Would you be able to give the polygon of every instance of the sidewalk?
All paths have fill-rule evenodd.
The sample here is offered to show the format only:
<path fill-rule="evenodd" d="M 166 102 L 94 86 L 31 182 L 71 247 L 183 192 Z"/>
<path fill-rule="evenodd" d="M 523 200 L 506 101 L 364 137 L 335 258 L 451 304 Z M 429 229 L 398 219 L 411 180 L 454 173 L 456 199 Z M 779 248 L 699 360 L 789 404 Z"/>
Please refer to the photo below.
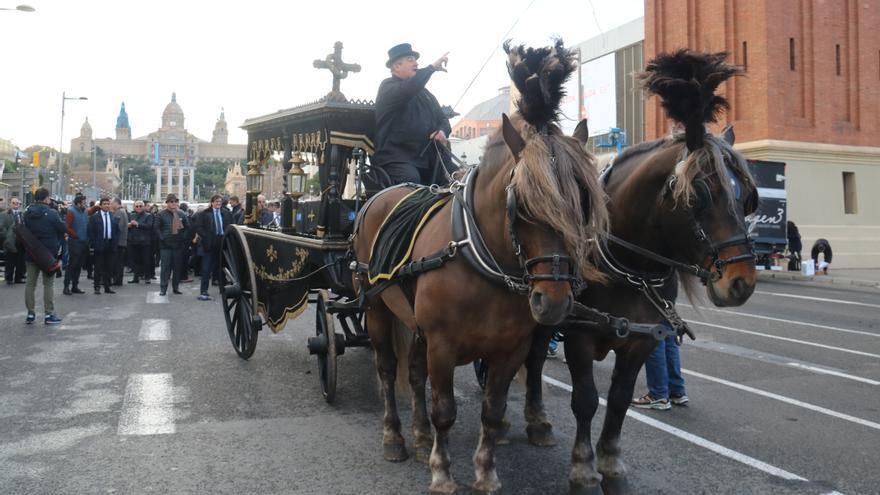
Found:
<path fill-rule="evenodd" d="M 862 269 L 842 269 L 829 268 L 830 275 L 822 275 L 806 276 L 802 275 L 798 272 L 780 271 L 758 271 L 758 279 L 767 279 L 786 280 L 810 282 L 822 284 L 864 287 L 880 289 L 880 269 L 876 268 Z"/>

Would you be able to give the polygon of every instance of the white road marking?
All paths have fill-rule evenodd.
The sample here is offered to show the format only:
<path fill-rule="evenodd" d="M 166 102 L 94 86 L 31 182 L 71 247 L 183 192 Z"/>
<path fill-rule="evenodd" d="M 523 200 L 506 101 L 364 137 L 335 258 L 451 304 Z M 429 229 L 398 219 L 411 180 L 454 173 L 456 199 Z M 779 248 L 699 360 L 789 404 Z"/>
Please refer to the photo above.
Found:
<path fill-rule="evenodd" d="M 857 424 L 878 430 L 880 430 L 880 423 L 873 422 L 818 406 L 781 395 L 726 380 L 686 369 L 681 369 L 682 373 L 700 378 L 751 393 L 786 403 Z"/>
<path fill-rule="evenodd" d="M 744 316 L 754 318 L 780 322 L 830 330 L 841 332 L 870 336 L 880 338 L 880 333 L 869 332 L 818 324 L 793 320 L 785 319 L 754 314 L 701 306 L 693 306 L 689 304 L 679 303 L 676 306 L 683 306 L 693 308 L 697 310 L 705 310 L 740 316 Z"/>
<path fill-rule="evenodd" d="M 786 365 L 807 370 L 817 373 L 831 375 L 865 383 L 872 385 L 880 385 L 880 381 L 870 379 L 844 373 L 819 367 L 816 367 L 794 362 L 790 362 Z"/>
<path fill-rule="evenodd" d="M 173 382 L 171 373 L 157 373 L 153 374 L 135 374 L 130 376 L 126 389 L 118 430 L 118 435 L 145 435 L 170 434 L 175 432 L 173 401 Z"/>
<path fill-rule="evenodd" d="M 711 327 L 758 336 L 802 344 L 832 350 L 858 355 L 876 358 L 880 359 L 880 355 L 871 353 L 827 345 L 790 338 L 772 335 L 720 325 L 685 319 L 683 320 L 689 323 Z"/>
<path fill-rule="evenodd" d="M 169 303 L 168 296 L 159 296 L 159 292 L 158 291 L 152 292 L 147 293 L 146 302 L 155 304 L 160 303 Z"/>
<path fill-rule="evenodd" d="M 862 306 L 876 308 L 880 308 L 880 304 L 873 304 L 854 301 L 835 299 L 817 297 L 782 293 L 758 291 L 754 291 L 755 294 L 761 294 L 774 296 L 817 301 L 824 302 L 828 302 L 840 304 Z"/>
<path fill-rule="evenodd" d="M 749 456 L 725 447 L 711 441 L 685 431 L 630 409 L 626 414 L 633 419 L 663 431 L 686 441 L 707 449 L 718 454 L 769 474 L 789 480 L 808 482 L 807 479 Z M 549 384 L 570 392 L 572 391 L 572 386 L 543 374 L 542 379 Z M 607 401 L 600 397 L 599 401 L 601 405 L 607 406 Z"/>
<path fill-rule="evenodd" d="M 170 322 L 166 319 L 143 319 L 139 335 L 139 340 L 144 341 L 165 341 L 170 340 Z"/>

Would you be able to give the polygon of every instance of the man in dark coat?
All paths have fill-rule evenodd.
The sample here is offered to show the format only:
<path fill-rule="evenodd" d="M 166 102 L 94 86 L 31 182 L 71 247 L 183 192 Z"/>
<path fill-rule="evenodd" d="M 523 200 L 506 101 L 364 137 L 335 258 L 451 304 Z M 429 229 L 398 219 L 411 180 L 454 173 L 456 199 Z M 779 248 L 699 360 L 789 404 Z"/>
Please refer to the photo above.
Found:
<path fill-rule="evenodd" d="M 244 223 L 244 211 L 241 204 L 240 200 L 238 196 L 233 195 L 229 199 L 229 204 L 231 208 L 232 219 L 234 223 L 240 225 Z"/>
<path fill-rule="evenodd" d="M 65 215 L 68 236 L 69 258 L 68 267 L 65 271 L 63 294 L 68 295 L 85 293 L 78 286 L 82 267 L 89 251 L 88 234 L 89 214 L 85 206 L 85 197 L 81 195 L 76 195 L 73 206 L 68 209 Z"/>
<path fill-rule="evenodd" d="M 150 269 L 152 264 L 151 253 L 151 246 L 154 230 L 154 220 L 153 215 L 146 211 L 144 202 L 139 200 L 134 202 L 134 212 L 129 218 L 128 248 L 131 255 L 133 270 L 133 278 L 128 283 L 137 284 L 143 278 L 146 284 L 150 284 Z"/>
<path fill-rule="evenodd" d="M 60 243 L 66 232 L 66 224 L 62 220 L 58 212 L 49 206 L 51 201 L 49 190 L 40 187 L 34 194 L 35 203 L 28 208 L 24 215 L 24 224 L 34 237 L 51 253 L 57 256 L 60 247 Z M 44 321 L 46 325 L 60 324 L 62 320 L 54 314 L 54 285 L 55 273 L 43 273 L 31 257 L 30 253 L 26 253 L 27 277 L 25 293 L 25 301 L 28 313 L 25 323 L 32 324 L 35 319 L 35 292 L 38 276 L 42 274 L 44 293 L 43 297 L 45 314 Z"/>
<path fill-rule="evenodd" d="M 224 230 L 233 222 L 232 215 L 228 209 L 222 207 L 222 198 L 218 193 L 211 197 L 211 207 L 199 212 L 194 218 L 194 228 L 199 239 L 198 252 L 202 259 L 200 295 L 198 299 L 202 301 L 211 301 L 208 291 L 211 280 L 219 281 L 220 251 Z"/>
<path fill-rule="evenodd" d="M 3 238 L 5 257 L 4 263 L 5 273 L 5 280 L 8 285 L 16 283 L 24 283 L 25 273 L 25 255 L 23 247 L 14 234 L 13 229 L 16 224 L 22 223 L 24 211 L 22 210 L 21 201 L 18 197 L 11 198 L 9 208 L 0 214 L 0 234 Z"/>
<path fill-rule="evenodd" d="M 179 289 L 183 267 L 184 252 L 191 237 L 189 233 L 190 228 L 189 219 L 185 213 L 179 209 L 179 201 L 176 195 L 168 194 L 166 201 L 166 208 L 158 213 L 154 219 L 154 235 L 159 239 L 161 264 L 160 269 L 160 296 L 166 296 L 170 277 L 173 294 L 183 294 Z"/>
<path fill-rule="evenodd" d="M 447 137 L 452 130 L 436 99 L 425 87 L 434 72 L 443 71 L 448 60 L 447 53 L 426 68 L 418 69 L 419 53 L 412 50 L 410 43 L 404 43 L 393 47 L 388 52 L 389 58 L 386 64 L 392 75 L 381 83 L 376 100 L 376 153 L 372 160 L 390 176 L 391 185 L 407 182 L 426 184 L 445 181 L 445 175 L 437 168 L 437 151 L 434 146 L 446 146 Z"/>
<path fill-rule="evenodd" d="M 94 273 L 93 278 L 95 295 L 101 295 L 101 285 L 103 284 L 105 294 L 115 294 L 111 286 L 120 233 L 118 220 L 113 215 L 110 200 L 105 197 L 98 202 L 99 208 L 89 219 L 88 232 L 89 243 L 94 253 L 92 259 Z"/>

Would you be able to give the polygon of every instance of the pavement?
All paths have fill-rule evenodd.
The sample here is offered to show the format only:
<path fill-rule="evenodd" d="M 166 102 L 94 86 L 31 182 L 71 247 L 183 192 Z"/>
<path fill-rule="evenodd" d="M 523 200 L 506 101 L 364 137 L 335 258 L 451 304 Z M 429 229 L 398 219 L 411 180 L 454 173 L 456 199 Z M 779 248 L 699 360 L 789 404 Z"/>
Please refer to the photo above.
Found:
<path fill-rule="evenodd" d="M 814 284 L 849 286 L 872 288 L 880 289 L 880 268 L 843 268 L 839 269 L 833 268 L 829 270 L 829 275 L 819 274 L 812 276 L 807 276 L 803 275 L 799 272 L 781 271 L 770 271 L 766 270 L 758 272 L 759 280 L 778 280 L 797 281 Z"/>

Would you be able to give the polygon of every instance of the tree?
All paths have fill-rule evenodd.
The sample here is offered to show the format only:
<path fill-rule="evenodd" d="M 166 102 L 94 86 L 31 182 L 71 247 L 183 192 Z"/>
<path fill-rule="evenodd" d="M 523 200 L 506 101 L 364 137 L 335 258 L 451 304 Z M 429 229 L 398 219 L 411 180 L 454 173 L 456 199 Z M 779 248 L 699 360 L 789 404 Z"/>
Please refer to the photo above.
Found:
<path fill-rule="evenodd" d="M 195 185 L 198 189 L 200 199 L 207 199 L 214 194 L 224 194 L 226 175 L 229 165 L 234 162 L 220 160 L 200 161 L 195 170 Z"/>

